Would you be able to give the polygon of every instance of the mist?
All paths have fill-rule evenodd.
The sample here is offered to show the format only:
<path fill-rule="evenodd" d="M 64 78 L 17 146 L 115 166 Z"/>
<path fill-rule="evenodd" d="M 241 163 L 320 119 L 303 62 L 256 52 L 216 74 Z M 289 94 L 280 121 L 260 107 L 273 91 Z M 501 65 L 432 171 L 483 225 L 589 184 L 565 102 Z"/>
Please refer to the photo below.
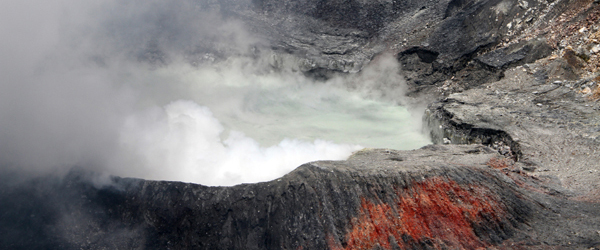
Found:
<path fill-rule="evenodd" d="M 0 12 L 0 31 L 7 36 L 0 41 L 0 166 L 5 170 L 36 174 L 64 173 L 76 166 L 101 173 L 158 180 L 184 181 L 210 185 L 228 185 L 273 180 L 309 161 L 345 159 L 354 151 L 367 147 L 410 149 L 429 144 L 429 139 L 421 133 L 421 114 L 401 106 L 405 88 L 396 60 L 390 55 L 380 55 L 358 74 L 337 76 L 325 81 L 314 81 L 299 70 L 302 62 L 295 58 L 268 50 L 269 39 L 255 34 L 241 20 L 224 10 L 231 5 L 248 5 L 247 1 L 202 1 L 180 0 L 168 2 L 158 1 L 67 1 L 33 1 L 9 1 Z"/>

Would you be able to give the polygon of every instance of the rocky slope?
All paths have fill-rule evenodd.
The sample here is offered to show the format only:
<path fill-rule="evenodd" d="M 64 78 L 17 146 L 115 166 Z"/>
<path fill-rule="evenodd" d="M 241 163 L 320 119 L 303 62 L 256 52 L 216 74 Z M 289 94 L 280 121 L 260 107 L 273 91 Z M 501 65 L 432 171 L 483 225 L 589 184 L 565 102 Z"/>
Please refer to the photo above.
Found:
<path fill-rule="evenodd" d="M 337 162 L 325 161 L 305 164 L 286 176 L 270 182 L 229 187 L 209 187 L 193 184 L 112 178 L 109 185 L 93 186 L 93 175 L 75 171 L 63 179 L 38 179 L 12 188 L 6 179 L 0 196 L 5 203 L 1 204 L 3 232 L 1 244 L 10 249 L 52 248 L 67 249 L 185 249 L 189 248 L 212 249 L 467 249 L 493 247 L 511 249 L 516 245 L 527 247 L 578 246 L 593 247 L 599 244 L 600 208 L 593 203 L 569 200 L 549 183 L 515 172 L 503 172 L 490 167 L 495 160 L 501 158 L 497 151 L 481 145 L 432 146 L 412 151 L 397 151 L 381 149 L 369 149 L 357 152 L 347 161 Z"/>
<path fill-rule="evenodd" d="M 552 26 L 544 31 L 549 41 L 557 41 L 552 55 L 532 63 L 528 63 L 503 71 L 504 76 L 501 80 L 486 83 L 471 89 L 449 95 L 440 102 L 434 104 L 430 107 L 431 123 L 436 140 L 440 142 L 447 141 L 458 143 L 471 143 L 476 142 L 500 147 L 504 146 L 512 148 L 507 154 L 524 167 L 538 174 L 549 172 L 559 177 L 567 187 L 581 194 L 594 192 L 598 189 L 596 155 L 598 144 L 598 105 L 597 101 L 598 77 L 598 55 L 595 46 L 599 43 L 594 37 L 599 28 L 592 20 L 596 20 L 600 9 L 598 5 L 590 1 L 586 4 L 578 2 L 557 20 L 562 26 Z M 477 58 L 488 64 L 511 60 L 514 54 L 500 53 L 510 47 L 498 49 Z M 494 60 L 481 60 L 491 53 L 495 56 Z M 554 33 L 567 33 L 558 41 Z M 491 140 L 489 134 L 495 134 Z"/>
<path fill-rule="evenodd" d="M 409 151 L 370 149 L 357 152 L 346 161 L 324 161 L 308 163 L 274 181 L 230 187 L 208 187 L 194 184 L 105 177 L 74 169 L 67 177 L 22 178 L 17 174 L 4 173 L 0 179 L 0 247 L 4 249 L 137 249 L 448 249 L 593 249 L 600 248 L 599 163 L 597 154 L 599 125 L 597 62 L 599 4 L 592 1 L 457 0 L 445 1 L 281 1 L 257 0 L 248 5 L 235 5 L 236 1 L 211 2 L 211 7 L 226 4 L 230 15 L 248 22 L 256 32 L 270 39 L 269 48 L 277 55 L 294 57 L 303 63 L 301 69 L 309 75 L 324 79 L 335 73 L 358 71 L 380 52 L 396 53 L 411 90 L 410 95 L 420 100 L 432 100 L 426 115 L 433 138 L 440 144 Z"/>

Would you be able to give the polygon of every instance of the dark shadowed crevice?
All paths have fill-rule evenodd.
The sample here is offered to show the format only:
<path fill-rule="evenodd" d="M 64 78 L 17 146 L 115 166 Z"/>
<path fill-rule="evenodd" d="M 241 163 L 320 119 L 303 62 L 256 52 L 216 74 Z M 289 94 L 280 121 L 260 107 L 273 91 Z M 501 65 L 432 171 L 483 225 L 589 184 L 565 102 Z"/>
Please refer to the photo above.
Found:
<path fill-rule="evenodd" d="M 498 129 L 491 128 L 477 127 L 471 124 L 463 123 L 459 123 L 452 119 L 452 114 L 443 109 L 442 105 L 439 106 L 431 105 L 424 118 L 426 126 L 429 128 L 432 141 L 437 144 L 481 144 L 495 148 L 499 146 L 508 146 L 508 152 L 500 152 L 500 153 L 517 161 L 521 158 L 522 154 L 519 144 L 505 131 Z"/>
<path fill-rule="evenodd" d="M 414 47 L 399 53 L 398 57 L 400 58 L 407 55 L 413 54 L 417 54 L 421 61 L 425 63 L 432 63 L 436 60 L 440 53 L 419 47 Z"/>

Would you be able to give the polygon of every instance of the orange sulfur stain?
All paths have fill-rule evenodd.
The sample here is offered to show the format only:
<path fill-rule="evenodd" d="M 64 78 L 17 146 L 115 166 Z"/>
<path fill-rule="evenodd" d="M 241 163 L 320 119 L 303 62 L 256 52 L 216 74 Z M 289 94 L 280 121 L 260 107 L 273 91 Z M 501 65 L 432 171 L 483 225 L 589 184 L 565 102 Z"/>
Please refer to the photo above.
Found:
<path fill-rule="evenodd" d="M 472 226 L 482 223 L 499 222 L 504 211 L 502 205 L 489 189 L 484 187 L 471 185 L 463 187 L 455 182 L 436 177 L 428 179 L 397 191 L 397 198 L 394 204 L 381 203 L 377 204 L 362 197 L 360 215 L 352 222 L 353 228 L 346 236 L 346 244 L 345 249 L 370 249 L 377 245 L 384 249 L 392 249 L 391 235 L 396 240 L 396 244 L 402 248 L 411 248 L 411 245 L 424 243 L 434 248 L 451 248 L 474 249 L 486 247 L 488 244 L 477 237 Z M 341 249 L 341 246 L 330 241 L 330 249 Z"/>

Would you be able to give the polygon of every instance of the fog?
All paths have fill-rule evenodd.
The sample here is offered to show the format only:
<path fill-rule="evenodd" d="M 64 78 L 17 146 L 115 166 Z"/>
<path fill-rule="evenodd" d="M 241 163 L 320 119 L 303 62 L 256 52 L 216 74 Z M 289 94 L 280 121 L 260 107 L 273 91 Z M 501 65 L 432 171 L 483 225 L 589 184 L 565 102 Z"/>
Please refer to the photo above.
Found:
<path fill-rule="evenodd" d="M 421 113 L 400 106 L 405 89 L 396 60 L 390 55 L 381 55 L 357 75 L 337 76 L 325 82 L 311 80 L 298 71 L 300 60 L 268 51 L 268 39 L 253 34 L 243 22 L 232 17 L 213 1 L 90 1 L 15 1 L 9 0 L 0 11 L 0 55 L 0 166 L 5 170 L 36 174 L 63 173 L 76 166 L 98 172 L 128 177 L 193 182 L 208 185 L 225 185 L 272 180 L 309 161 L 346 159 L 352 152 L 365 147 L 382 147 L 411 150 L 429 143 L 429 139 L 420 132 Z M 227 4 L 245 5 L 245 1 L 231 1 Z"/>

